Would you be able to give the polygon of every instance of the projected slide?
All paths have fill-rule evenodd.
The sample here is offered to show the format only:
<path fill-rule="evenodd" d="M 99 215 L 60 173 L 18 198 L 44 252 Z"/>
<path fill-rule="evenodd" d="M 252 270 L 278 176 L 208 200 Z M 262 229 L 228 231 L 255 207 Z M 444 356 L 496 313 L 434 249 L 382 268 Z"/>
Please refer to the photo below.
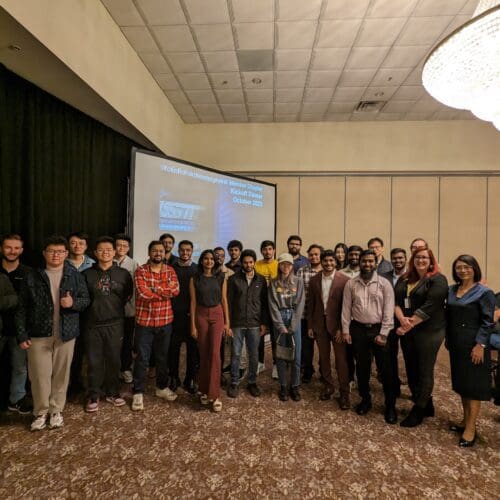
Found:
<path fill-rule="evenodd" d="M 194 253 L 197 257 L 203 249 L 218 246 L 226 247 L 228 241 L 235 239 L 241 240 L 246 248 L 254 248 L 259 255 L 260 242 L 265 239 L 274 239 L 275 229 L 275 186 L 245 178 L 231 176 L 178 161 L 135 150 L 132 155 L 134 164 L 132 180 L 131 219 L 134 257 L 142 263 L 147 259 L 147 243 L 165 232 L 173 234 L 177 242 L 185 238 L 194 242 Z"/>

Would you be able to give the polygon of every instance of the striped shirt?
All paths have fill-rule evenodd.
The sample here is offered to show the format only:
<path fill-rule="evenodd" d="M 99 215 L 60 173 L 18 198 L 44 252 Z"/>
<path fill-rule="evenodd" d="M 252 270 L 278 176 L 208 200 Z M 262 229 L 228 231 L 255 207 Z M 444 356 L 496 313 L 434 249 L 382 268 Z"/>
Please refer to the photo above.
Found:
<path fill-rule="evenodd" d="M 306 303 L 302 317 L 302 319 L 306 319 L 307 315 L 307 304 L 308 288 L 310 279 L 314 276 L 322 271 L 321 265 L 317 270 L 312 268 L 310 264 L 307 264 L 299 269 L 296 273 L 296 276 L 302 279 L 304 284 L 304 290 Z"/>

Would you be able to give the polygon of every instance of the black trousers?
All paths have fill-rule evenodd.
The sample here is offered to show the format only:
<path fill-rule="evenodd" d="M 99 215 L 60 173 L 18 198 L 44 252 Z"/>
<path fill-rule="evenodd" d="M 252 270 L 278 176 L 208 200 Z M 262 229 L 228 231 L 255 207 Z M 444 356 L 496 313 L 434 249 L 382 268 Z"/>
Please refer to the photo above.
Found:
<path fill-rule="evenodd" d="M 75 340 L 74 352 L 71 365 L 68 392 L 75 395 L 81 392 L 85 389 L 85 384 L 83 374 L 83 363 L 85 347 L 84 342 L 83 335 L 79 335 Z M 82 321 L 80 321 L 80 332 L 84 331 Z"/>
<path fill-rule="evenodd" d="M 391 371 L 393 378 L 393 386 L 397 397 L 401 396 L 400 395 L 401 389 L 401 382 L 399 378 L 398 356 L 399 350 L 399 341 L 400 337 L 396 334 L 395 330 L 391 330 L 388 337 L 387 344 L 389 351 L 389 356 L 391 367 Z"/>
<path fill-rule="evenodd" d="M 121 353 L 124 324 L 122 322 L 111 325 L 103 326 L 95 326 L 87 328 L 84 335 L 85 341 L 85 350 L 88 362 L 88 398 L 95 399 L 102 395 L 109 396 L 118 396 L 120 389 L 120 382 L 119 378 L 121 363 Z"/>
<path fill-rule="evenodd" d="M 170 377 L 175 378 L 179 378 L 179 370 L 180 352 L 182 343 L 186 343 L 186 372 L 183 384 L 187 384 L 191 381 L 195 381 L 198 373 L 200 360 L 197 342 L 190 334 L 190 323 L 188 315 L 182 315 L 181 319 L 174 319 L 173 323 L 171 340 L 169 348 L 168 359 Z"/>
<path fill-rule="evenodd" d="M 353 320 L 350 325 L 350 332 L 352 340 L 353 352 L 356 365 L 356 373 L 359 393 L 362 399 L 371 400 L 369 380 L 370 381 L 372 359 L 375 357 L 377 369 L 382 379 L 386 407 L 394 406 L 396 398 L 393 383 L 393 379 L 388 346 L 380 346 L 374 342 L 375 337 L 380 333 L 380 324 L 369 326 L 364 325 Z"/>
<path fill-rule="evenodd" d="M 408 383 L 412 396 L 413 401 L 421 408 L 425 408 L 432 394 L 434 382 L 434 368 L 438 352 L 445 336 L 445 329 L 429 331 L 424 330 L 410 331 L 400 338 L 405 362 Z"/>
<path fill-rule="evenodd" d="M 121 354 L 121 371 L 131 371 L 133 358 L 134 333 L 135 323 L 135 317 L 126 317 L 124 321 L 124 330 L 122 347 Z"/>
<path fill-rule="evenodd" d="M 308 327 L 306 319 L 301 319 L 301 338 L 302 342 L 301 361 L 301 366 L 303 373 L 303 377 L 311 377 L 314 372 L 313 362 L 314 350 L 314 346 L 315 342 L 314 339 L 308 336 Z"/>

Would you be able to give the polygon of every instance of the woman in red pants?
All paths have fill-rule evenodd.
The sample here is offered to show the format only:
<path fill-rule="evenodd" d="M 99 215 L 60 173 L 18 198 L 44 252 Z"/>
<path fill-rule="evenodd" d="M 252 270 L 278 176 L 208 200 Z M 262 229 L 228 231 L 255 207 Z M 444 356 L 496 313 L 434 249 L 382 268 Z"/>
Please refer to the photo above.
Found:
<path fill-rule="evenodd" d="M 229 323 L 229 317 L 226 293 L 226 282 L 224 274 L 219 272 L 214 272 L 215 266 L 215 257 L 212 250 L 204 250 L 200 255 L 197 274 L 190 279 L 191 315 L 191 334 L 198 342 L 200 358 L 199 380 L 200 400 L 201 404 L 206 405 L 212 402 L 212 407 L 215 412 L 221 411 L 222 405 L 220 398 L 220 384 L 221 372 L 220 349 L 223 333 L 232 336 Z"/>

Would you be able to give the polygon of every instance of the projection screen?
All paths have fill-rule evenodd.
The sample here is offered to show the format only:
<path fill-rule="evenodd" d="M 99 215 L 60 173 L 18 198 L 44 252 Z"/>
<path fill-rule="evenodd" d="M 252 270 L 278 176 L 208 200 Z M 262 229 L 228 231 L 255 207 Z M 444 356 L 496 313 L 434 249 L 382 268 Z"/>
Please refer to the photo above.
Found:
<path fill-rule="evenodd" d="M 195 164 L 133 148 L 132 155 L 128 232 L 133 240 L 133 256 L 141 264 L 147 261 L 147 246 L 150 241 L 158 238 L 163 233 L 171 233 L 177 241 L 173 251 L 176 255 L 178 242 L 184 239 L 192 241 L 194 245 L 194 262 L 203 249 L 219 246 L 226 248 L 228 242 L 233 239 L 240 240 L 245 248 L 254 249 L 260 259 L 259 251 L 261 240 L 275 240 L 276 208 L 276 185 L 234 175 L 230 175 Z"/>

